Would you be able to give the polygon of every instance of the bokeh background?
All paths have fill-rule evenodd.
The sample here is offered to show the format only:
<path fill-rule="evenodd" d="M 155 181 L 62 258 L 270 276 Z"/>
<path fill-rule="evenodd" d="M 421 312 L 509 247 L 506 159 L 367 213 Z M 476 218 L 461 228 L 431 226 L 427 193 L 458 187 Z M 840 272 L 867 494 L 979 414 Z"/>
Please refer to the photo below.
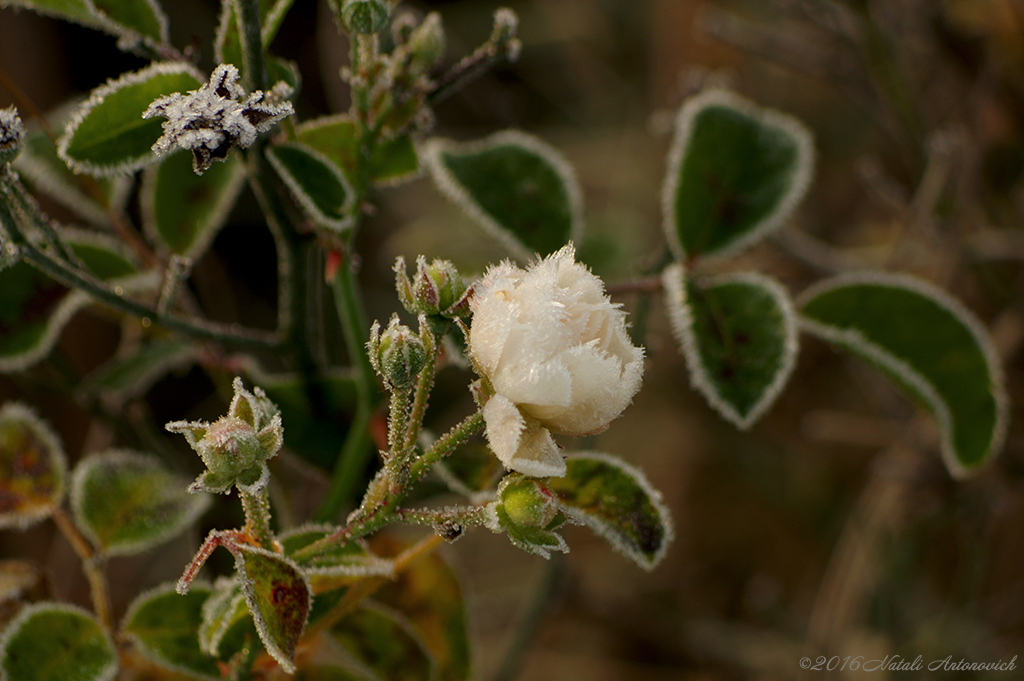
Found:
<path fill-rule="evenodd" d="M 760 270 L 781 280 L 794 294 L 823 277 L 857 267 L 910 272 L 934 282 L 964 301 L 990 329 L 1004 365 L 1012 413 L 1006 446 L 989 466 L 968 481 L 954 482 L 941 464 L 933 421 L 872 369 L 804 335 L 796 373 L 772 410 L 748 432 L 738 432 L 715 414 L 693 390 L 656 295 L 645 340 L 650 366 L 636 403 L 605 434 L 570 445 L 617 454 L 645 470 L 675 517 L 677 537 L 662 565 L 646 574 L 581 528 L 567 530 L 571 553 L 550 563 L 517 551 L 503 538 L 476 531 L 445 550 L 463 576 L 476 648 L 476 678 L 489 681 L 516 679 L 783 679 L 825 674 L 799 671 L 801 656 L 1007 661 L 1024 651 L 1024 433 L 1021 428 L 1024 317 L 1024 6 L 1019 0 L 509 0 L 521 19 L 522 56 L 516 64 L 501 65 L 436 107 L 436 134 L 466 140 L 511 126 L 539 135 L 565 153 L 583 185 L 587 231 L 580 254 L 613 288 L 640 275 L 662 249 L 660 194 L 674 113 L 687 96 L 712 83 L 801 118 L 814 133 L 818 168 L 807 197 L 780 234 L 719 268 Z M 389 271 L 395 255 L 448 257 L 466 272 L 477 272 L 506 254 L 423 179 L 380 192 L 358 243 L 371 315 L 384 319 L 396 308 Z M 143 62 L 118 51 L 106 35 L 9 8 L 0 10 L 0 67 L 44 112 Z M 53 359 L 20 375 L 0 377 L 0 398 L 23 398 L 58 427 L 71 459 L 120 442 L 118 433 L 67 394 L 68 380 L 98 366 L 122 341 L 122 328 L 103 312 L 85 312 L 67 328 Z M 272 242 L 245 198 L 192 279 L 195 295 L 217 319 L 273 324 Z M 272 50 L 299 63 L 304 79 L 297 110 L 301 119 L 348 108 L 347 91 L 337 75 L 348 50 L 321 1 L 297 0 Z M 162 380 L 123 415 L 133 425 L 218 415 L 216 393 L 201 370 L 193 367 Z M 87 603 L 85 584 L 72 551 L 50 529 L 0 533 L 0 554 L 29 556 L 44 567 L 57 597 Z M 200 535 L 198 531 L 149 557 L 116 560 L 113 593 L 118 614 L 140 587 L 176 577 Z M 416 12 L 441 11 L 448 36 L 447 65 L 488 37 L 492 0 L 418 1 L 401 5 Z M 165 0 L 175 45 L 195 45 L 201 67 L 210 70 L 218 4 L 212 0 Z M 430 419 L 442 425 L 467 411 L 466 373 L 444 373 Z M 1014 673 L 875 672 L 871 678 L 1020 679 L 1021 658 Z M 278 473 L 314 500 L 321 483 L 314 468 L 296 462 Z M 206 521 L 228 527 L 232 511 L 225 506 Z M 338 342 L 337 330 L 323 329 L 324 353 Z M 635 311 L 638 298 L 626 293 L 616 299 Z M 0 107 L 14 101 L 0 86 Z"/>

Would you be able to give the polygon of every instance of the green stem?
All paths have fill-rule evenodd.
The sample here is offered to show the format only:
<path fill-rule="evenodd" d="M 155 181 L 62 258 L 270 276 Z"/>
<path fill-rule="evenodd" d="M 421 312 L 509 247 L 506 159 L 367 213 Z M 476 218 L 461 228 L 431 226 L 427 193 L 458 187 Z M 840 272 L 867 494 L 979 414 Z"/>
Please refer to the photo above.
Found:
<path fill-rule="evenodd" d="M 270 526 L 270 507 L 267 487 L 264 486 L 254 492 L 247 491 L 238 486 L 238 491 L 246 521 L 246 529 L 251 536 L 256 539 L 263 548 L 273 551 L 276 546 Z"/>
<path fill-rule="evenodd" d="M 440 348 L 440 344 L 434 334 L 423 325 L 420 335 L 424 342 L 427 360 L 425 365 L 419 374 L 406 428 L 402 437 L 403 443 L 403 450 L 411 451 L 416 444 L 420 433 L 427 406 L 429 396 L 434 383 L 437 360 Z"/>
<path fill-rule="evenodd" d="M 117 288 L 112 289 L 89 272 L 81 270 L 53 257 L 36 247 L 20 230 L 6 200 L 10 195 L 11 189 L 6 178 L 0 178 L 0 222 L 5 226 L 12 241 L 18 248 L 22 259 L 69 288 L 81 289 L 100 302 L 122 313 L 152 322 L 196 339 L 214 341 L 230 347 L 241 347 L 279 350 L 282 344 L 278 333 L 246 328 L 198 319 L 187 319 L 176 315 L 162 313 L 153 307 L 125 297 Z"/>
<path fill-rule="evenodd" d="M 331 283 L 335 303 L 356 382 L 357 392 L 357 407 L 338 461 L 333 472 L 330 489 L 315 517 L 322 521 L 335 519 L 344 506 L 355 500 L 357 487 L 372 453 L 368 429 L 369 422 L 380 398 L 376 377 L 365 349 L 365 335 L 369 327 L 362 306 L 359 286 L 350 254 L 346 254 Z"/>
<path fill-rule="evenodd" d="M 266 89 L 266 77 L 259 7 L 259 0 L 234 0 L 238 18 L 244 69 L 244 83 L 248 92 Z"/>
<path fill-rule="evenodd" d="M 487 514 L 483 506 L 461 506 L 459 507 L 448 507 L 442 510 L 428 509 L 396 509 L 395 514 L 396 520 L 409 524 L 422 526 L 437 527 L 447 523 L 456 523 L 463 526 L 484 526 L 487 522 Z"/>

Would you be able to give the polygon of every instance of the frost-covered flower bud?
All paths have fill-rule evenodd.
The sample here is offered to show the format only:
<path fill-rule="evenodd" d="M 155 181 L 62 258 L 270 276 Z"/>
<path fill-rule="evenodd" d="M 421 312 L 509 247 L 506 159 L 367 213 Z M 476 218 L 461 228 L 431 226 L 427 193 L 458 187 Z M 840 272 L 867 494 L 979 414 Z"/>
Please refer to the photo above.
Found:
<path fill-rule="evenodd" d="M 346 29 L 353 33 L 366 35 L 376 33 L 383 29 L 389 17 L 389 9 L 387 4 L 381 0 L 343 0 L 341 10 L 341 18 Z"/>
<path fill-rule="evenodd" d="M 446 38 L 439 13 L 431 12 L 424 19 L 411 33 L 407 46 L 412 59 L 410 66 L 411 70 L 417 75 L 428 71 L 438 63 L 444 55 L 446 44 Z"/>
<path fill-rule="evenodd" d="M 166 424 L 167 431 L 183 434 L 191 447 L 196 451 L 208 469 L 190 486 L 189 491 L 227 492 L 233 484 L 252 490 L 266 485 L 269 476 L 266 461 L 273 457 L 283 444 L 283 427 L 278 409 L 259 387 L 252 393 L 244 389 L 240 378 L 236 378 L 233 383 L 235 393 L 227 414 L 213 423 L 179 421 Z"/>
<path fill-rule="evenodd" d="M 602 282 L 583 265 L 575 262 L 572 244 L 523 270 L 506 261 L 490 268 L 476 285 L 471 304 L 473 315 L 469 337 L 470 356 L 483 379 L 483 414 L 490 447 L 506 467 L 534 477 L 565 475 L 566 466 L 550 433 L 578 436 L 600 432 L 625 409 L 640 386 L 643 367 L 643 349 L 633 346 L 626 330 L 625 313 L 605 295 Z"/>
<path fill-rule="evenodd" d="M 403 306 L 412 314 L 423 314 L 429 317 L 440 316 L 449 319 L 466 316 L 470 313 L 469 302 L 470 293 L 455 266 L 449 261 L 436 259 L 427 265 L 425 257 L 421 256 L 417 259 L 417 272 L 411 281 L 406 273 L 404 258 L 398 257 L 394 268 L 396 275 L 396 288 Z"/>
<path fill-rule="evenodd" d="M 0 109 L 0 168 L 16 159 L 21 149 L 25 132 L 23 123 L 15 107 Z"/>
<path fill-rule="evenodd" d="M 539 485 L 536 481 L 513 473 L 504 478 L 498 488 L 498 495 L 503 508 L 510 521 L 521 527 L 546 527 L 554 520 L 559 510 L 557 500 L 551 491 Z"/>
<path fill-rule="evenodd" d="M 379 335 L 379 325 L 376 321 L 371 328 L 370 340 L 367 345 L 371 362 L 374 368 L 381 376 L 391 390 L 400 392 L 408 390 L 413 386 L 417 376 L 426 364 L 426 349 L 420 337 L 406 326 L 400 324 L 397 316 L 393 316 L 386 330 Z"/>

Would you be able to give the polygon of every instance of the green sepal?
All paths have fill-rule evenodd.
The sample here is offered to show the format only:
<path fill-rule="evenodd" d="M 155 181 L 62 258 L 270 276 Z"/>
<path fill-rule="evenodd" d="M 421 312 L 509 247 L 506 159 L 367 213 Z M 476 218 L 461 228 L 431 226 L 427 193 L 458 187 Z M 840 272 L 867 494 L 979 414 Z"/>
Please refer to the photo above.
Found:
<path fill-rule="evenodd" d="M 365 602 L 331 628 L 330 635 L 351 657 L 351 671 L 371 670 L 377 678 L 392 681 L 429 681 L 435 678 L 435 662 L 411 623 L 400 613 L 372 602 Z"/>
<path fill-rule="evenodd" d="M 537 254 L 547 255 L 580 238 L 582 229 L 582 197 L 573 169 L 559 152 L 539 139 L 521 132 L 509 130 L 497 133 L 475 142 L 457 143 L 440 139 L 429 140 L 423 151 L 424 161 L 439 189 L 496 238 L 518 259 L 525 261 Z"/>
<path fill-rule="evenodd" d="M 514 545 L 527 552 L 549 559 L 552 551 L 568 552 L 569 548 L 561 535 L 541 527 L 535 527 L 521 526 L 512 521 L 507 512 L 501 503 L 495 503 L 489 506 L 495 515 L 498 531 L 505 533 Z"/>
<path fill-rule="evenodd" d="M 186 490 L 187 480 L 171 473 L 155 457 L 127 450 L 109 450 L 85 458 L 76 466 L 71 479 L 71 504 L 76 522 L 88 538 L 106 555 L 135 554 L 167 541 L 190 526 L 209 507 L 210 499 L 202 495 L 189 495 Z"/>
<path fill-rule="evenodd" d="M 813 143 L 811 135 L 799 121 L 781 113 L 762 109 L 730 92 L 711 89 L 687 101 L 677 115 L 674 141 L 670 151 L 662 198 L 664 227 L 668 241 L 679 262 L 701 256 L 721 256 L 741 250 L 779 228 L 805 193 L 813 173 Z"/>
<path fill-rule="evenodd" d="M 662 277 L 666 294 L 666 303 L 674 334 L 686 359 L 691 385 L 700 392 L 717 412 L 739 428 L 746 429 L 759 419 L 773 403 L 787 383 L 795 364 L 798 347 L 798 324 L 789 295 L 777 281 L 756 273 L 739 273 L 698 281 L 688 276 L 681 264 L 667 267 Z"/>
<path fill-rule="evenodd" d="M 52 429 L 29 408 L 21 403 L 7 402 L 0 409 L 0 528 L 16 527 L 22 529 L 49 516 L 61 503 L 64 495 L 67 463 L 60 441 Z"/>
<path fill-rule="evenodd" d="M 964 477 L 977 469 L 1003 447 L 1008 417 L 1008 405 L 1001 364 L 988 335 L 980 321 L 958 301 L 931 284 L 909 276 L 886 273 L 854 273 L 824 281 L 805 292 L 798 301 L 802 328 L 876 365 L 928 408 L 938 421 L 944 462 L 953 477 Z"/>
<path fill-rule="evenodd" d="M 215 660 L 201 650 L 196 633 L 201 624 L 204 607 L 213 592 L 209 586 L 193 582 L 189 591 L 183 595 L 176 593 L 174 583 L 167 583 L 142 593 L 130 605 L 122 623 L 121 631 L 130 639 L 145 657 L 162 667 L 197 679 L 215 681 L 222 678 Z"/>
<path fill-rule="evenodd" d="M 118 654 L 113 642 L 93 615 L 78 607 L 62 603 L 44 602 L 24 607 L 6 627 L 0 640 L 0 678 L 9 681 L 110 681 L 118 673 Z"/>
<path fill-rule="evenodd" d="M 659 492 L 652 487 L 643 472 L 610 455 L 592 452 L 581 452 L 567 456 L 567 475 L 549 480 L 549 487 L 560 499 L 561 511 L 572 520 L 583 524 L 608 541 L 615 549 L 647 570 L 653 569 L 661 560 L 674 536 L 673 522 Z"/>
<path fill-rule="evenodd" d="M 300 142 L 318 151 L 340 168 L 351 181 L 358 177 L 360 153 L 359 127 L 346 113 L 310 120 L 297 127 L 297 135 Z M 378 185 L 396 185 L 414 178 L 420 173 L 419 158 L 414 144 L 408 135 L 400 135 L 391 139 L 382 140 L 373 146 L 368 164 L 371 182 Z"/>
<path fill-rule="evenodd" d="M 142 177 L 140 200 L 144 228 L 149 238 L 170 252 L 196 260 L 203 254 L 226 220 L 245 184 L 245 167 L 239 155 L 231 155 L 225 162 L 212 164 L 201 176 L 193 172 L 193 155 L 186 153 L 172 153 L 158 164 L 146 169 Z"/>
<path fill-rule="evenodd" d="M 432 553 L 420 558 L 400 573 L 395 580 L 384 585 L 375 595 L 376 600 L 404 614 L 410 621 L 435 662 L 438 681 L 467 681 L 471 675 L 471 656 L 465 605 L 458 576 L 440 554 Z"/>
<path fill-rule="evenodd" d="M 348 229 L 353 221 L 352 207 L 355 199 L 355 194 L 347 178 L 326 156 L 303 144 L 290 143 L 267 147 L 267 157 L 308 217 L 322 227 L 335 232 L 342 232 Z"/>
<path fill-rule="evenodd" d="M 104 176 L 129 173 L 158 160 L 151 147 L 163 133 L 161 121 L 155 118 L 145 119 L 141 117 L 155 99 L 175 93 L 197 90 L 205 79 L 192 65 L 186 62 L 158 62 L 136 72 L 128 73 L 93 90 L 88 100 L 75 111 L 58 143 L 58 155 L 75 172 Z"/>
<path fill-rule="evenodd" d="M 293 660 L 296 644 L 305 628 L 312 603 L 312 590 L 308 579 L 297 564 L 285 556 L 261 548 L 240 544 L 230 547 L 235 556 L 236 568 L 249 610 L 252 615 L 260 638 L 268 652 L 287 673 L 295 673 L 295 666 Z"/>

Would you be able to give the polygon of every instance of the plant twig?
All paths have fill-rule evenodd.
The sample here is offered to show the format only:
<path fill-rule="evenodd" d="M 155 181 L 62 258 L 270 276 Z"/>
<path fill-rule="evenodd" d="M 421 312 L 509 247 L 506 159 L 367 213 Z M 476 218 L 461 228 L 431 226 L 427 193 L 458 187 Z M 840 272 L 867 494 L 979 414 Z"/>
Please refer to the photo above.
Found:
<path fill-rule="evenodd" d="M 102 626 L 108 631 L 113 631 L 113 625 L 109 595 L 104 567 L 104 562 L 78 530 L 65 511 L 60 506 L 54 508 L 52 516 L 58 528 L 71 545 L 80 559 L 82 564 L 83 571 L 89 583 L 93 608 Z"/>

